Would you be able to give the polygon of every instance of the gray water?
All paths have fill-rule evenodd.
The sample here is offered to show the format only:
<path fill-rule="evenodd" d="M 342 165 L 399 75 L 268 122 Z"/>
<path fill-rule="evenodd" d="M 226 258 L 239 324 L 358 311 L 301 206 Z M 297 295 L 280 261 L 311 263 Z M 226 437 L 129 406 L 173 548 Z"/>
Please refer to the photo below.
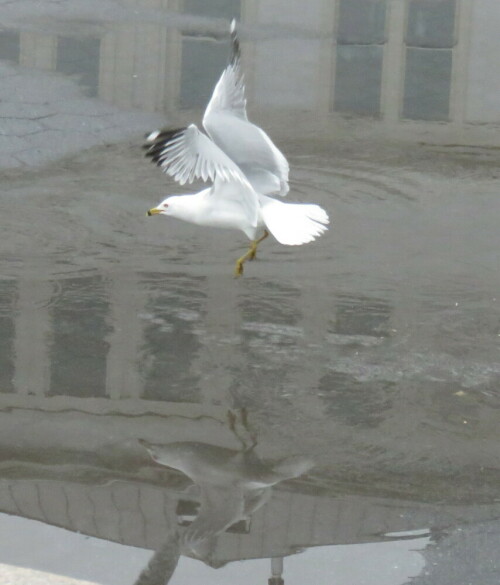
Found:
<path fill-rule="evenodd" d="M 498 584 L 500 531 L 499 447 L 500 307 L 498 163 L 500 108 L 498 69 L 500 9 L 496 0 L 369 0 L 290 2 L 199 1 L 0 2 L 0 161 L 2 178 L 0 267 L 0 584 L 32 570 L 103 584 L 164 583 L 265 583 L 272 573 L 289 584 Z M 200 228 L 165 218 L 147 218 L 145 212 L 168 194 L 184 191 L 142 157 L 142 134 L 159 126 L 200 123 L 203 109 L 228 58 L 228 20 L 238 17 L 250 118 L 265 129 L 291 162 L 290 200 L 320 203 L 331 215 L 331 229 L 314 244 L 287 248 L 268 238 L 238 281 L 232 277 L 233 264 L 248 246 L 243 234 Z M 238 497 L 237 478 L 260 477 L 293 455 L 314 465 L 252 494 L 260 505 L 189 550 L 178 541 L 204 505 L 213 528 Z M 203 471 L 193 483 L 180 467 L 156 464 L 137 439 L 162 444 L 182 443 Z M 230 410 L 240 420 L 244 408 L 255 449 L 245 452 L 227 417 Z M 207 505 L 203 487 L 212 475 L 220 484 Z M 151 572 L 145 569 L 155 550 Z"/>

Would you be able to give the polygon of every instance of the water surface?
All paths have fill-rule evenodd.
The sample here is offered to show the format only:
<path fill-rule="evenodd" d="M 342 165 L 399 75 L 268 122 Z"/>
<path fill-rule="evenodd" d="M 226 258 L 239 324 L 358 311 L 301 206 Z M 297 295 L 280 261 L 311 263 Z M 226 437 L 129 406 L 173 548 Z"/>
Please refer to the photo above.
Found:
<path fill-rule="evenodd" d="M 187 2 L 175 9 L 158 2 L 75 2 L 0 3 L 0 65 L 4 81 L 0 94 L 0 160 L 2 167 L 0 278 L 0 517 L 1 563 L 102 583 L 193 583 L 253 582 L 282 574 L 285 582 L 427 584 L 498 583 L 500 314 L 498 162 L 500 107 L 494 57 L 500 13 L 497 3 L 442 0 L 311 2 L 307 11 L 289 3 Z M 250 117 L 270 133 L 291 163 L 290 200 L 317 202 L 331 214 L 332 229 L 315 244 L 294 248 L 266 240 L 240 280 L 232 278 L 233 263 L 247 244 L 243 236 L 145 216 L 145 211 L 167 194 L 183 191 L 141 157 L 142 134 L 156 126 L 197 121 L 228 56 L 227 21 L 239 18 Z M 305 457 L 314 467 L 241 496 L 248 515 L 189 548 L 179 540 L 204 506 L 203 477 L 217 477 L 219 491 L 235 502 L 234 481 L 293 456 Z M 204 465 L 201 486 L 176 467 L 154 463 L 138 439 L 164 444 L 188 443 Z M 248 460 L 226 413 L 246 411 L 257 458 Z M 222 513 L 214 503 L 210 522 L 215 526 Z M 155 550 L 152 572 L 143 572 Z"/>

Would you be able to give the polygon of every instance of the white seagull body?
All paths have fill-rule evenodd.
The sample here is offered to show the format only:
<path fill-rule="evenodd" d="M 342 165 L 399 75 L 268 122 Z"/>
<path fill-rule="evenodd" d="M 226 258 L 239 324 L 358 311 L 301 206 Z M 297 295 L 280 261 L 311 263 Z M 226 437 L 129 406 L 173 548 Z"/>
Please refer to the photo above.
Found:
<path fill-rule="evenodd" d="M 327 214 L 319 205 L 284 203 L 267 195 L 274 194 L 285 195 L 288 191 L 288 162 L 266 133 L 247 119 L 243 80 L 240 70 L 239 46 L 233 21 L 231 28 L 233 53 L 231 61 L 219 80 L 204 114 L 203 124 L 209 136 L 205 135 L 193 123 L 186 128 L 151 132 L 146 141 L 147 155 L 166 172 L 182 185 L 197 179 L 213 181 L 211 187 L 191 195 L 170 196 L 148 212 L 149 215 L 160 214 L 174 217 L 199 225 L 242 230 L 252 242 L 250 250 L 236 262 L 235 276 L 242 274 L 244 261 L 255 258 L 257 244 L 270 233 L 281 243 L 287 245 L 299 245 L 313 241 L 326 230 L 329 219 Z"/>

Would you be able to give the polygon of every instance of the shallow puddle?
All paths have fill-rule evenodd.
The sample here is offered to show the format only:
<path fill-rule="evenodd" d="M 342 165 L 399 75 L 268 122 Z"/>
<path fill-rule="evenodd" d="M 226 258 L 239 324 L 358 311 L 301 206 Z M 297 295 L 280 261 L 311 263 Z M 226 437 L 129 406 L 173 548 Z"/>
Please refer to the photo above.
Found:
<path fill-rule="evenodd" d="M 2 166 L 0 284 L 0 579 L 75 579 L 106 585 L 259 582 L 367 584 L 498 583 L 500 314 L 498 160 L 500 107 L 491 54 L 500 14 L 496 3 L 443 0 L 312 2 L 307 11 L 274 3 L 219 2 L 209 5 L 187 0 L 177 11 L 158 2 L 0 2 L 0 65 L 5 81 L 0 93 L 0 160 Z M 238 281 L 232 277 L 233 264 L 248 244 L 242 234 L 200 228 L 145 213 L 167 194 L 185 191 L 142 158 L 142 135 L 156 126 L 200 122 L 203 108 L 228 58 L 227 23 L 232 16 L 239 19 L 250 118 L 265 128 L 290 161 L 290 200 L 317 202 L 331 214 L 331 230 L 308 246 L 284 247 L 268 238 Z"/>

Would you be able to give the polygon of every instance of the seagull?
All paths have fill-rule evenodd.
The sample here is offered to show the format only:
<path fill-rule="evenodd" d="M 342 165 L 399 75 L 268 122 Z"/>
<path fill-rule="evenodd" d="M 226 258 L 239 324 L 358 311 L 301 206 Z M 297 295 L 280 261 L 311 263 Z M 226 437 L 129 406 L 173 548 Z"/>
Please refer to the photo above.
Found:
<path fill-rule="evenodd" d="M 194 194 L 172 195 L 148 211 L 148 215 L 162 215 L 177 218 L 197 225 L 241 230 L 251 241 L 249 250 L 235 262 L 234 277 L 242 276 L 244 261 L 255 259 L 258 245 L 271 233 L 280 244 L 295 246 L 311 242 L 327 230 L 329 218 L 325 210 L 316 204 L 286 203 L 268 195 L 285 196 L 289 189 L 288 182 L 289 166 L 287 160 L 263 130 L 248 120 L 246 109 L 245 88 L 240 65 L 240 47 L 236 31 L 236 24 L 233 19 L 230 29 L 232 45 L 231 59 L 216 85 L 203 117 L 204 134 L 194 123 L 184 128 L 156 130 L 146 137 L 146 155 L 166 173 L 182 185 L 200 179 L 213 183 L 210 187 Z"/>
<path fill-rule="evenodd" d="M 242 445 L 241 449 L 237 450 L 199 442 L 182 441 L 165 444 L 154 444 L 142 439 L 138 441 L 148 452 L 150 456 L 157 464 L 179 470 L 193 481 L 196 496 L 200 503 L 198 514 L 192 523 L 178 536 L 180 548 L 187 553 L 196 555 L 206 541 L 220 534 L 237 522 L 248 518 L 270 500 L 273 486 L 285 480 L 292 479 L 304 474 L 315 464 L 310 459 L 303 456 L 291 456 L 275 461 L 267 461 L 260 458 L 255 452 L 258 439 L 248 431 L 246 412 L 243 408 L 241 415 L 241 422 L 253 442 L 249 444 L 246 437 L 236 428 L 237 418 L 230 410 L 228 414 L 230 428 Z"/>
<path fill-rule="evenodd" d="M 230 410 L 227 414 L 230 429 L 241 444 L 241 449 L 235 450 L 205 443 L 185 441 L 158 445 L 139 438 L 139 443 L 147 450 L 151 458 L 158 464 L 179 470 L 191 479 L 193 483 L 186 491 L 200 503 L 197 516 L 186 528 L 170 526 L 166 532 L 164 542 L 155 553 L 133 585 L 152 585 L 167 584 L 175 572 L 180 556 L 185 555 L 201 560 L 213 567 L 217 567 L 212 556 L 216 546 L 218 536 L 240 520 L 247 520 L 271 498 L 273 486 L 284 480 L 295 478 L 307 472 L 315 463 L 305 456 L 291 456 L 275 461 L 265 461 L 256 455 L 257 438 L 248 425 L 247 411 L 243 408 L 238 414 Z"/>

